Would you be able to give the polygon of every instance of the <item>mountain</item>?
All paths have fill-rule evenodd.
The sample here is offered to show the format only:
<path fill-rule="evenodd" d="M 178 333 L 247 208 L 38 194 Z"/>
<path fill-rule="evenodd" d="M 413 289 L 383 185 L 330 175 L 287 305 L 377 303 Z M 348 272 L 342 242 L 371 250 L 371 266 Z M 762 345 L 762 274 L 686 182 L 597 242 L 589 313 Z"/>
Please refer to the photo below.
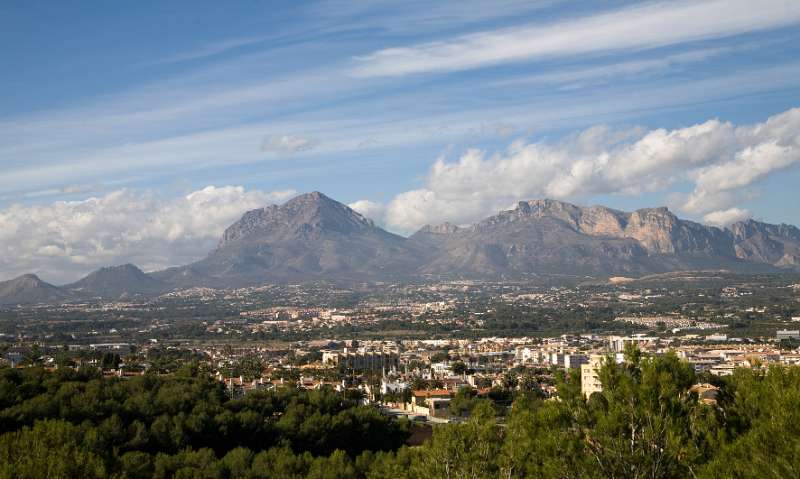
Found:
<path fill-rule="evenodd" d="M 170 286 L 150 276 L 131 263 L 117 266 L 105 267 L 91 273 L 77 282 L 61 287 L 83 297 L 90 296 L 111 299 L 127 298 L 133 296 L 147 296 L 159 294 L 169 290 Z"/>
<path fill-rule="evenodd" d="M 31 304 L 46 303 L 51 304 L 74 299 L 70 292 L 66 291 L 51 284 L 45 282 L 33 274 L 26 274 L 11 280 L 0 282 L 0 304 L 6 305 L 23 304 Z"/>
<path fill-rule="evenodd" d="M 546 199 L 519 202 L 516 208 L 501 212 L 472 225 L 462 226 L 447 223 L 425 226 L 408 238 L 389 233 L 350 208 L 318 192 L 297 196 L 286 203 L 249 211 L 225 231 L 216 249 L 196 263 L 152 274 L 156 279 L 177 287 L 200 286 L 248 286 L 267 282 L 338 281 L 383 281 L 437 277 L 484 279 L 523 278 L 535 275 L 641 276 L 675 271 L 719 269 L 747 272 L 776 271 L 780 268 L 797 267 L 799 243 L 797 228 L 752 222 L 747 228 L 735 225 L 729 230 L 680 219 L 666 208 L 648 208 L 625 212 L 601 206 L 582 207 L 565 202 Z"/>
<path fill-rule="evenodd" d="M 449 238 L 454 236 L 461 232 L 463 228 L 448 222 L 437 225 L 426 225 L 412 235 L 409 239 L 416 242 L 429 246 L 439 247 L 441 243 Z"/>
<path fill-rule="evenodd" d="M 191 264 L 147 274 L 131 264 L 101 269 L 61 289 L 28 275 L 0 284 L 0 304 L 58 302 L 75 298 L 153 296 L 173 289 L 199 286 L 221 288 L 254 286 L 269 283 L 321 281 L 342 282 L 398 281 L 437 278 L 499 279 L 521 279 L 544 275 L 589 276 L 599 278 L 613 276 L 636 277 L 682 271 L 723 270 L 742 273 L 792 271 L 800 272 L 800 230 L 794 226 L 770 224 L 749 220 L 720 228 L 680 219 L 666 208 L 647 208 L 627 212 L 600 206 L 583 207 L 560 201 L 545 199 L 519 202 L 514 209 L 503 211 L 471 225 L 440 224 L 426 226 L 407 238 L 385 231 L 354 210 L 316 191 L 296 197 L 283 204 L 250 210 L 225 230 L 216 248 L 204 258 Z"/>
<path fill-rule="evenodd" d="M 582 207 L 559 201 L 545 199 L 520 202 L 515 209 L 504 211 L 468 227 L 454 227 L 448 224 L 424 227 L 411 238 L 437 249 L 434 259 L 421 268 L 422 273 L 436 275 L 453 274 L 476 277 L 522 277 L 536 273 L 604 276 L 613 275 L 640 275 L 694 269 L 729 269 L 739 271 L 767 271 L 784 266 L 797 266 L 795 246 L 800 245 L 786 228 L 776 230 L 765 224 L 762 236 L 750 235 L 751 241 L 738 249 L 736 243 L 742 239 L 731 230 L 712 227 L 680 219 L 666 208 L 646 208 L 629 213 L 600 206 Z M 757 247 L 766 242 L 758 239 L 772 233 L 771 248 Z M 770 256 L 760 252 L 769 248 Z"/>
<path fill-rule="evenodd" d="M 177 286 L 246 286 L 268 282 L 323 280 L 345 280 L 349 281 L 384 280 L 412 276 L 430 252 L 418 244 L 379 228 L 371 221 L 345 205 L 335 201 L 318 192 L 297 196 L 282 205 L 275 205 L 250 211 L 244 214 L 241 219 L 225 230 L 217 248 L 205 258 L 193 264 L 156 273 L 155 278 Z"/>
<path fill-rule="evenodd" d="M 794 226 L 785 224 L 775 225 L 749 220 L 731 224 L 730 229 L 734 238 L 736 255 L 740 258 L 750 261 L 767 263 L 782 267 L 796 268 L 800 267 L 800 229 Z"/>

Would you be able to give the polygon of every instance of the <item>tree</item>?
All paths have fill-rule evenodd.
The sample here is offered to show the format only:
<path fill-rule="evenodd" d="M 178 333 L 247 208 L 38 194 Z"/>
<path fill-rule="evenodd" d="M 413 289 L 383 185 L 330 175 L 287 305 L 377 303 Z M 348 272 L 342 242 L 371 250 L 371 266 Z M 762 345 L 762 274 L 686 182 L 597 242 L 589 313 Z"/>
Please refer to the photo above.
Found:
<path fill-rule="evenodd" d="M 454 374 L 458 375 L 462 375 L 467 371 L 467 367 L 466 364 L 461 361 L 457 361 L 452 364 L 451 369 L 453 373 Z"/>
<path fill-rule="evenodd" d="M 774 366 L 765 371 L 742 369 L 736 370 L 733 376 L 727 378 L 718 397 L 718 406 L 724 410 L 725 430 L 716 436 L 731 437 L 730 441 L 715 445 L 716 457 L 703 468 L 700 476 L 710 478 L 737 478 L 756 477 L 774 479 L 788 477 L 800 477 L 800 368 Z"/>
<path fill-rule="evenodd" d="M 117 369 L 121 361 L 119 354 L 115 353 L 108 352 L 104 352 L 101 357 L 100 364 L 101 369 Z"/>
<path fill-rule="evenodd" d="M 449 403 L 449 411 L 451 416 L 464 416 L 471 412 L 475 405 L 477 400 L 476 397 L 477 393 L 473 388 L 466 386 L 459 389 L 459 390 Z"/>
<path fill-rule="evenodd" d="M 599 373 L 603 385 L 602 400 L 596 408 L 577 407 L 581 411 L 579 423 L 583 430 L 587 453 L 593 458 L 600 472 L 606 477 L 631 477 L 664 478 L 693 476 L 702 456 L 693 436 L 693 419 L 700 404 L 688 391 L 695 379 L 693 368 L 687 363 L 680 360 L 673 354 L 644 358 L 638 350 L 628 350 L 623 366 L 607 360 Z"/>
<path fill-rule="evenodd" d="M 41 479 L 78 477 L 89 478 L 98 478 L 107 477 L 103 460 L 81 443 L 82 430 L 64 421 L 49 420 L 36 423 L 32 428 L 24 427 L 18 431 L 0 436 L 0 477 Z"/>
<path fill-rule="evenodd" d="M 514 389 L 517 387 L 519 380 L 518 374 L 514 370 L 506 372 L 503 376 L 502 382 L 504 389 Z"/>
<path fill-rule="evenodd" d="M 452 478 L 480 478 L 491 477 L 497 475 L 496 456 L 499 450 L 500 436 L 495 421 L 493 406 L 483 400 L 475 407 L 469 421 L 463 424 L 450 424 L 435 428 L 432 439 L 423 450 L 418 461 L 414 465 L 414 473 L 419 477 L 451 479 Z"/>

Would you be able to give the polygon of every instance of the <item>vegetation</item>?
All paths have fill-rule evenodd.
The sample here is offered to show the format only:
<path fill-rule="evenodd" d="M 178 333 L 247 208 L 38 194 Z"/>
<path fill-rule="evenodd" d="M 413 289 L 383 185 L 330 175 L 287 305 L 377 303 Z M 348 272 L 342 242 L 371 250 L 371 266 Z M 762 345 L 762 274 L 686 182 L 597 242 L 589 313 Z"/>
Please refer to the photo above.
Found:
<path fill-rule="evenodd" d="M 409 433 L 408 422 L 390 420 L 371 407 L 359 406 L 355 399 L 328 389 L 317 391 L 282 390 L 253 392 L 241 399 L 228 399 L 221 384 L 187 368 L 169 376 L 146 375 L 130 379 L 103 379 L 94 373 L 63 370 L 51 374 L 37 367 L 0 372 L 0 477 L 38 478 L 77 477 L 343 478 L 600 478 L 771 478 L 800 477 L 800 367 L 774 367 L 764 370 L 738 370 L 728 378 L 696 377 L 692 367 L 671 354 L 651 358 L 629 349 L 625 364 L 607 363 L 600 372 L 604 390 L 586 399 L 581 396 L 578 373 L 558 375 L 559 400 L 543 400 L 529 391 L 518 390 L 502 424 L 496 418 L 503 391 L 484 399 L 465 388 L 452 406 L 470 417 L 467 421 L 434 427 L 433 437 L 422 447 L 410 448 L 402 445 Z M 703 404 L 689 388 L 699 381 L 714 381 L 720 389 L 716 404 Z"/>
<path fill-rule="evenodd" d="M 228 398 L 222 385 L 203 374 L 191 375 L 188 368 L 170 376 L 146 375 L 129 379 L 103 378 L 89 371 L 77 372 L 67 369 L 52 373 L 33 368 L 0 370 L 0 477 L 16 478 L 103 477 L 346 477 L 343 471 L 353 467 L 352 459 L 367 451 L 397 450 L 408 436 L 408 423 L 392 421 L 371 407 L 359 406 L 355 400 L 332 390 L 302 391 L 286 388 L 275 391 L 256 391 L 236 400 Z"/>

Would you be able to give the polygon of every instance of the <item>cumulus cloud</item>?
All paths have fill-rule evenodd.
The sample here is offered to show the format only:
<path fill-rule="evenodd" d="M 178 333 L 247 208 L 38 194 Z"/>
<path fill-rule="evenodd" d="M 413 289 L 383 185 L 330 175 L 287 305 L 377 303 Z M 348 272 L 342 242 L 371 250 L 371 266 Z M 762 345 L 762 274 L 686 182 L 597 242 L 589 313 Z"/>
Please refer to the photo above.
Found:
<path fill-rule="evenodd" d="M 312 140 L 301 136 L 289 135 L 276 135 L 265 138 L 262 144 L 262 151 L 267 151 L 281 153 L 294 153 L 311 150 L 315 147 L 316 143 Z"/>
<path fill-rule="evenodd" d="M 704 221 L 709 224 L 719 226 L 726 226 L 738 221 L 746 219 L 751 216 L 750 212 L 746 210 L 735 207 L 723 210 L 714 211 L 703 216 Z"/>
<path fill-rule="evenodd" d="M 357 212 L 379 224 L 384 224 L 385 205 L 365 199 L 363 199 L 352 203 L 348 204 L 349 207 Z"/>
<path fill-rule="evenodd" d="M 60 201 L 45 205 L 30 206 L 15 204 L 0 211 L 0 270 L 4 280 L 29 271 L 41 273 L 46 281 L 68 282 L 98 267 L 131 262 L 146 270 L 153 270 L 197 260 L 208 253 L 215 245 L 225 228 L 248 210 L 283 201 L 297 193 L 293 190 L 267 192 L 255 190 L 247 191 L 241 186 L 207 187 L 177 198 L 165 198 L 148 191 L 123 189 L 80 201 Z"/>
<path fill-rule="evenodd" d="M 385 221 L 388 226 L 399 231 L 409 232 L 425 224 L 445 221 L 470 222 L 506 207 L 519 199 L 544 196 L 553 198 L 572 199 L 601 194 L 637 195 L 646 192 L 664 192 L 677 183 L 688 182 L 694 187 L 690 194 L 682 196 L 678 206 L 683 212 L 695 215 L 719 213 L 710 217 L 715 222 L 735 216 L 732 208 L 745 197 L 741 191 L 772 173 L 800 163 L 800 107 L 773 116 L 760 124 L 740 126 L 714 119 L 695 125 L 674 130 L 658 129 L 648 131 L 638 128 L 615 130 L 602 126 L 593 127 L 554 143 L 515 141 L 503 152 L 490 156 L 483 150 L 468 150 L 455 162 L 440 157 L 430 169 L 423 188 L 399 194 L 387 205 Z"/>

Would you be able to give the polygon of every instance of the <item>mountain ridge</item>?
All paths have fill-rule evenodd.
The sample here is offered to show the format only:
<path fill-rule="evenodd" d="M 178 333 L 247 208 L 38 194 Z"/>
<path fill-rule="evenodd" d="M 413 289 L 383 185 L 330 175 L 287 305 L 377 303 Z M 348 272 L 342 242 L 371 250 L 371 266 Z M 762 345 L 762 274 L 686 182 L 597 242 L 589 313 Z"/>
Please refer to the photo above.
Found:
<path fill-rule="evenodd" d="M 317 192 L 299 195 L 280 205 L 272 205 L 247 211 L 224 231 L 216 248 L 194 263 L 145 274 L 132 264 L 103 268 L 60 288 L 41 281 L 38 277 L 24 276 L 0 284 L 0 303 L 55 301 L 92 297 L 113 298 L 155 295 L 175 289 L 198 286 L 228 288 L 280 282 L 335 281 L 386 281 L 423 279 L 432 277 L 482 279 L 523 278 L 539 274 L 563 274 L 602 277 L 621 275 L 632 276 L 703 269 L 727 269 L 744 272 L 800 271 L 800 229 L 791 225 L 765 223 L 749 219 L 721 228 L 681 219 L 665 207 L 643 208 L 628 212 L 597 205 L 584 207 L 553 199 L 520 200 L 515 208 L 499 212 L 470 225 L 441 224 L 424 226 L 407 238 L 387 231 L 347 206 Z"/>

